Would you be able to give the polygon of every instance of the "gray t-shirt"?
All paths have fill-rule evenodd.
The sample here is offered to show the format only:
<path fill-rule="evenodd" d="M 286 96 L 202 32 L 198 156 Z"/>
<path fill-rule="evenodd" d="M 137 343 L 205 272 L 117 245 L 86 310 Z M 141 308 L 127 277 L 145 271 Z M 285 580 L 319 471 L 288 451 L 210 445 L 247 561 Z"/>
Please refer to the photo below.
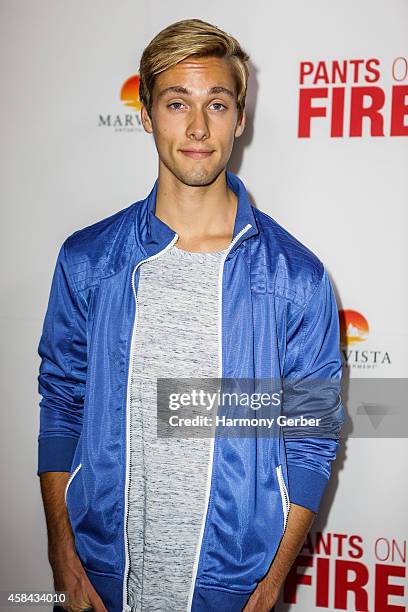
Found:
<path fill-rule="evenodd" d="M 228 249 L 210 253 L 189 252 L 173 246 L 157 258 L 141 264 L 137 298 L 139 311 L 133 349 L 134 355 L 130 403 L 131 434 L 130 447 L 130 479 L 128 529 L 130 560 L 129 582 L 129 604 L 133 612 L 179 611 L 186 610 L 202 522 L 204 518 L 207 481 L 209 474 L 211 437 L 169 438 L 157 437 L 156 381 L 158 377 L 177 378 L 191 378 L 218 377 L 218 297 L 219 269 L 223 255 Z"/>

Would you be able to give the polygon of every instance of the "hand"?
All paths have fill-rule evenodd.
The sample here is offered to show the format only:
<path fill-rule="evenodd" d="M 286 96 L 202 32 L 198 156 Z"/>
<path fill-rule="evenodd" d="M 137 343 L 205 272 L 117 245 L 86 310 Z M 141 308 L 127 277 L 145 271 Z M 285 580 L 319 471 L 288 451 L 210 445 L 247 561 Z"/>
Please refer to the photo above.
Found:
<path fill-rule="evenodd" d="M 50 561 L 53 572 L 54 580 L 54 587 L 55 591 L 66 591 L 68 595 L 68 604 L 61 607 L 68 612 L 83 612 L 86 610 L 96 612 L 108 612 L 101 598 L 95 590 L 88 577 L 76 552 L 71 551 L 63 554 L 60 552 L 50 555 Z"/>
<path fill-rule="evenodd" d="M 242 611 L 243 612 L 270 612 L 271 609 L 275 604 L 278 598 L 279 594 L 265 579 L 264 581 L 259 582 Z"/>

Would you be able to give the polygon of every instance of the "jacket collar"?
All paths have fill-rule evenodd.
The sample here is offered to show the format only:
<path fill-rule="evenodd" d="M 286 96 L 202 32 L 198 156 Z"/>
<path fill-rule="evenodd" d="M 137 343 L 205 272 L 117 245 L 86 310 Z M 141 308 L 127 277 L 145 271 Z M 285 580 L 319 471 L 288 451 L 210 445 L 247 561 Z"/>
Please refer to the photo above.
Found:
<path fill-rule="evenodd" d="M 158 184 L 157 178 L 152 189 L 152 190 L 138 208 L 135 223 L 136 241 L 141 247 L 146 256 L 149 257 L 159 252 L 176 237 L 176 232 L 155 215 L 156 199 Z M 227 184 L 238 197 L 237 213 L 236 215 L 232 239 L 233 245 L 230 249 L 228 255 L 239 246 L 241 242 L 259 232 L 254 213 L 253 207 L 244 184 L 239 178 L 230 171 L 226 171 Z M 245 230 L 247 225 L 251 226 Z"/>

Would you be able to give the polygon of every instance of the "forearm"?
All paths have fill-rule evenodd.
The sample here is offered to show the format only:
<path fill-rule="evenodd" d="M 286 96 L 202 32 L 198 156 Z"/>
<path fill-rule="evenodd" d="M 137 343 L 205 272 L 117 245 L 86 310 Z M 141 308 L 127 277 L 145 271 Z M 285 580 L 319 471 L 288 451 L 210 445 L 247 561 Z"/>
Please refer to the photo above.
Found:
<path fill-rule="evenodd" d="M 48 535 L 48 554 L 53 573 L 55 590 L 67 592 L 67 606 L 63 608 L 69 610 L 82 610 L 90 608 L 96 612 L 108 612 L 101 598 L 91 583 L 76 552 L 74 539 L 65 502 L 65 489 L 70 476 L 70 472 L 40 472 L 41 489 L 45 512 Z"/>
<path fill-rule="evenodd" d="M 45 513 L 48 536 L 48 551 L 50 562 L 54 560 L 56 556 L 68 556 L 75 553 L 74 539 L 67 511 L 64 497 L 65 493 L 65 488 L 69 478 L 69 472 L 45 472 L 40 474 L 41 490 Z"/>
<path fill-rule="evenodd" d="M 285 532 L 277 552 L 268 572 L 263 580 L 265 588 L 272 593 L 278 594 L 288 573 L 301 549 L 315 517 L 315 513 L 308 509 L 292 502 L 290 508 Z"/>
<path fill-rule="evenodd" d="M 284 581 L 293 563 L 302 547 L 308 532 L 315 517 L 315 513 L 308 509 L 292 502 L 290 508 L 285 532 L 275 557 L 267 573 L 259 583 L 249 599 L 244 609 L 245 612 L 267 612 L 274 606 L 279 596 L 280 591 Z"/>

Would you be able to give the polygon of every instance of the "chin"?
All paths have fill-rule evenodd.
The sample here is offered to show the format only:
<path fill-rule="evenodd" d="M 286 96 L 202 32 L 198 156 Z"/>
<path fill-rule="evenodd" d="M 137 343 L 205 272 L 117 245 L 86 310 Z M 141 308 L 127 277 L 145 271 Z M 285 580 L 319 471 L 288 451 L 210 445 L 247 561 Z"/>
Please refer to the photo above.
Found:
<path fill-rule="evenodd" d="M 181 170 L 174 173 L 181 182 L 186 185 L 191 186 L 206 186 L 212 184 L 221 172 L 223 168 L 210 170 L 203 168 L 199 169 L 198 169 L 185 171 Z"/>

